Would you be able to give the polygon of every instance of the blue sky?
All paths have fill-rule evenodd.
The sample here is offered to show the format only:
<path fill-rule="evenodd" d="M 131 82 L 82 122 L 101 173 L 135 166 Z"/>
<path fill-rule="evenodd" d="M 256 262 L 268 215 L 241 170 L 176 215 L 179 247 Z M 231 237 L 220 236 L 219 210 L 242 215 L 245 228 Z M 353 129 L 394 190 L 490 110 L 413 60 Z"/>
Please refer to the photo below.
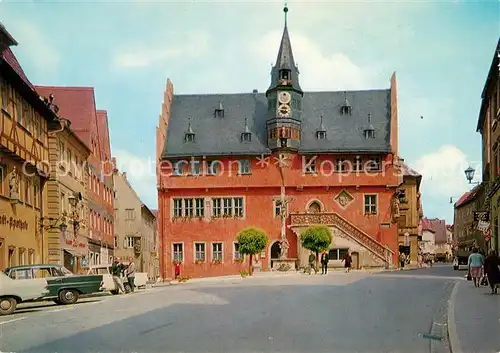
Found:
<path fill-rule="evenodd" d="M 95 86 L 97 107 L 108 111 L 112 149 L 137 192 L 149 206 L 156 208 L 156 180 L 142 165 L 155 158 L 155 132 L 167 77 L 172 79 L 176 93 L 249 92 L 255 88 L 262 92 L 268 87 L 270 64 L 275 60 L 283 25 L 282 2 L 267 1 L 201 2 L 51 2 L 46 1 L 20 2 L 0 0 L 0 19 L 20 44 L 14 50 L 31 81 L 38 85 Z M 463 172 L 467 165 L 480 163 L 480 136 L 476 129 L 481 93 L 500 33 L 500 9 L 497 1 L 469 2 L 346 2 L 289 2 L 289 29 L 295 57 L 301 71 L 301 87 L 306 90 L 330 90 L 388 88 L 391 74 L 397 72 L 398 84 L 400 135 L 400 153 L 407 163 L 424 175 L 422 190 L 425 215 L 453 221 L 453 209 L 449 197 L 458 197 L 469 188 Z"/>

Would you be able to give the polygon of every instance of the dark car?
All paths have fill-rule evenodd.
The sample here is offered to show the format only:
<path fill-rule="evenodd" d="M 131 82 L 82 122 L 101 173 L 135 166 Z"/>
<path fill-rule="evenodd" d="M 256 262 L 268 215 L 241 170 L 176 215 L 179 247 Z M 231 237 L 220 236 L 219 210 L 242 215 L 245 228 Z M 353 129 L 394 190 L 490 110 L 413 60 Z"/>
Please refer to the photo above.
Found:
<path fill-rule="evenodd" d="M 102 275 L 74 275 L 68 270 L 62 266 L 51 264 L 39 264 L 35 265 L 29 265 L 15 266 L 6 268 L 3 272 L 12 279 L 19 280 L 38 278 L 44 278 L 47 280 L 49 293 L 40 300 L 52 300 L 58 304 L 72 304 L 76 303 L 81 295 L 87 295 L 102 291 L 103 281 Z"/>

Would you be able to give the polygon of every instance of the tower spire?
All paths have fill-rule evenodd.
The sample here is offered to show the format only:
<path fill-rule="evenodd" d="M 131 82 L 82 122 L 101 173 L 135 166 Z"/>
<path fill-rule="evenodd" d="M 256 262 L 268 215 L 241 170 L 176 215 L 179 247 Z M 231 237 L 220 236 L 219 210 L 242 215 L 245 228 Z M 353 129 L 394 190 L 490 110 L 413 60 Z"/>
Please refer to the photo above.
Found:
<path fill-rule="evenodd" d="M 284 24 L 286 28 L 287 26 L 287 19 L 288 7 L 286 2 L 285 2 L 283 11 L 284 13 Z"/>

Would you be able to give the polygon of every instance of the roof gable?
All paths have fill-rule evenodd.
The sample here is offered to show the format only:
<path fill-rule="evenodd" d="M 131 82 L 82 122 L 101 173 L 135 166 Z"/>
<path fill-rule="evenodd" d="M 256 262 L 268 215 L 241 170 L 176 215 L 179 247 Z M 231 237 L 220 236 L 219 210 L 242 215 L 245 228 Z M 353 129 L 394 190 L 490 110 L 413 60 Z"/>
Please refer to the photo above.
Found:
<path fill-rule="evenodd" d="M 162 159 L 189 156 L 237 155 L 270 153 L 267 143 L 267 125 L 268 101 L 264 94 L 254 93 L 235 94 L 174 95 L 172 103 Z M 324 92 L 305 92 L 302 102 L 301 140 L 300 153 L 368 152 L 377 153 L 385 153 L 390 151 L 390 89 L 377 90 Z M 252 133 L 252 142 L 242 143 L 240 138 L 245 129 L 245 118 Z M 341 115 L 341 108 L 345 101 L 346 95 L 352 107 L 352 115 Z M 190 123 L 195 134 L 195 141 L 185 143 L 184 137 Z M 375 128 L 375 139 L 365 139 L 364 129 L 370 124 Z M 323 122 L 327 135 L 325 140 L 316 139 L 316 132 Z M 224 118 L 216 118 L 213 113 L 222 101 L 224 109 Z M 372 122 L 367 121 L 370 113 Z"/>
<path fill-rule="evenodd" d="M 28 86 L 33 90 L 34 90 L 34 86 L 33 85 L 29 80 L 21 66 L 19 62 L 10 48 L 7 47 L 3 52 L 2 51 L 1 57 L 16 73 L 24 82 L 24 83 Z"/>
<path fill-rule="evenodd" d="M 59 115 L 63 118 L 68 119 L 71 123 L 71 129 L 76 132 L 86 145 L 92 150 L 91 136 L 98 133 L 94 93 L 93 87 L 66 87 L 44 86 L 35 86 L 36 91 L 43 96 L 54 95 L 54 102 L 59 108 Z"/>
<path fill-rule="evenodd" d="M 108 161 L 111 157 L 111 151 L 109 133 L 108 120 L 107 111 L 103 110 L 97 110 L 96 115 L 97 113 L 97 123 L 99 143 L 100 150 L 103 161 Z"/>

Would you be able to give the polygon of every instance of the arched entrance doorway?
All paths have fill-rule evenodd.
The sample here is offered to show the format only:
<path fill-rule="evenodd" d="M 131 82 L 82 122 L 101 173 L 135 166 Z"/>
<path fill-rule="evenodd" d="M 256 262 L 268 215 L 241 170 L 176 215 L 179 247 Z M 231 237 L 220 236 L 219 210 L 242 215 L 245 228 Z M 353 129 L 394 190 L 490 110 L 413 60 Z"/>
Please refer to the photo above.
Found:
<path fill-rule="evenodd" d="M 320 213 L 321 211 L 321 206 L 318 201 L 313 201 L 309 206 L 308 208 L 308 212 L 311 213 Z"/>
<path fill-rule="evenodd" d="M 279 259 L 281 252 L 280 241 L 275 241 L 272 245 L 270 251 L 270 258 L 271 262 L 270 267 L 272 270 L 273 266 L 273 260 L 275 260 Z"/>

